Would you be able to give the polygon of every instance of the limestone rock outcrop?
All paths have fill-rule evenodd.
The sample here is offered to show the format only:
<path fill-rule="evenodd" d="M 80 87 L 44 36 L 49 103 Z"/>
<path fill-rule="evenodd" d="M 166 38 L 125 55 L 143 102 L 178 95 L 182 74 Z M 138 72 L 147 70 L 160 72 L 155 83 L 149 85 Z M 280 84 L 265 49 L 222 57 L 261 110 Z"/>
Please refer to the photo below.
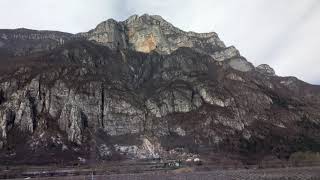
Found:
<path fill-rule="evenodd" d="M 224 43 L 219 39 L 217 33 L 203 33 L 185 32 L 175 27 L 160 17 L 160 16 L 144 14 L 143 16 L 134 15 L 122 22 L 118 22 L 114 20 L 108 20 L 100 24 L 94 29 L 86 33 L 81 33 L 77 36 L 83 37 L 89 40 L 93 40 L 114 49 L 120 48 L 121 49 L 131 49 L 139 52 L 150 53 L 152 50 L 162 54 L 169 54 L 181 47 L 188 47 L 196 49 L 198 51 L 210 54 L 215 51 L 224 49 L 225 47 Z"/>
<path fill-rule="evenodd" d="M 275 76 L 276 74 L 273 68 L 270 67 L 270 66 L 266 64 L 262 64 L 256 67 L 257 71 L 268 76 Z"/>

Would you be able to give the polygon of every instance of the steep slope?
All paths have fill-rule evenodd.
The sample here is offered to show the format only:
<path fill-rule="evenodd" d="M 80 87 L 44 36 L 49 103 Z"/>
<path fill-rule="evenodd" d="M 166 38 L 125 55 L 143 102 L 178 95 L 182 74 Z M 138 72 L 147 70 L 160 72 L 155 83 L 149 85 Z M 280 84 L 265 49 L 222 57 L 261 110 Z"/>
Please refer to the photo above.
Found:
<path fill-rule="evenodd" d="M 250 63 L 233 47 L 226 48 L 215 33 L 201 34 L 181 31 L 158 16 L 143 15 L 131 17 L 122 23 L 111 20 L 102 23 L 89 32 L 73 35 L 64 33 L 23 30 L 24 36 L 18 36 L 13 40 L 8 38 L 8 34 L 16 34 L 22 30 L 3 30 L 0 48 L 4 55 L 0 61 L 0 160 L 5 163 L 32 163 L 69 162 L 83 158 L 93 162 L 97 160 L 162 158 L 167 159 L 185 159 L 199 155 L 204 161 L 210 161 L 216 154 L 223 153 L 235 155 L 234 159 L 245 161 L 253 159 L 258 160 L 271 155 L 281 158 L 288 158 L 292 152 L 308 150 L 320 151 L 320 126 L 319 121 L 320 87 L 305 83 L 293 77 L 277 77 L 273 69 L 267 65 L 255 67 Z M 44 35 L 33 39 L 33 33 Z"/>
<path fill-rule="evenodd" d="M 38 52 L 51 50 L 61 45 L 66 41 L 71 39 L 73 35 L 72 34 L 52 31 L 38 31 L 25 29 L 21 29 L 11 30 L 0 30 L 0 57 L 4 57 L 23 56 Z"/>

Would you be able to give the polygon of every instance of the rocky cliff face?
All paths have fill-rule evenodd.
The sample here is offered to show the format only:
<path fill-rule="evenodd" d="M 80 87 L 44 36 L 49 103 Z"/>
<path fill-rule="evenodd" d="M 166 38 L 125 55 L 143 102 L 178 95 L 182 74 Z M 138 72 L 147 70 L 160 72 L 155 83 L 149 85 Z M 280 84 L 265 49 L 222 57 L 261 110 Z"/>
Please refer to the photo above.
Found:
<path fill-rule="evenodd" d="M 130 158 L 136 159 L 165 158 L 187 158 L 197 156 L 208 159 L 214 154 L 226 152 L 237 155 L 238 159 L 262 158 L 271 155 L 286 159 L 294 151 L 309 150 L 319 150 L 320 124 L 320 87 L 308 84 L 292 77 L 278 77 L 272 68 L 267 65 L 255 67 L 243 57 L 235 47 L 227 47 L 219 39 L 216 33 L 199 34 L 180 30 L 158 16 L 131 16 L 127 21 L 120 22 L 109 20 L 100 24 L 91 31 L 74 35 L 65 33 L 22 30 L 0 30 L 0 49 L 1 55 L 0 86 L 0 160 L 7 163 L 11 162 L 22 163 L 71 161 L 84 158 L 91 161 Z M 34 155 L 25 156 L 28 151 Z"/>
<path fill-rule="evenodd" d="M 112 49 L 128 49 L 140 52 L 149 53 L 155 51 L 161 54 L 169 54 L 181 47 L 189 47 L 200 52 L 210 54 L 218 50 L 222 50 L 226 48 L 223 42 L 219 40 L 217 33 L 204 33 L 200 34 L 192 32 L 185 32 L 175 27 L 163 19 L 159 16 L 151 16 L 146 14 L 141 16 L 134 15 L 123 22 L 118 22 L 112 19 L 101 23 L 94 29 L 86 33 L 80 33 L 79 36 L 89 40 L 93 40 Z"/>

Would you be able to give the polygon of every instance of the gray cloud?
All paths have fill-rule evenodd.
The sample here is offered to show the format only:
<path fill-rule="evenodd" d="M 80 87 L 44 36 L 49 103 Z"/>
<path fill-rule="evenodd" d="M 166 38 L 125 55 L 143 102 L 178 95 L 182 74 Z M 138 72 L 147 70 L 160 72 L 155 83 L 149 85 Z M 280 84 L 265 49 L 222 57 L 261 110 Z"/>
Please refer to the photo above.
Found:
<path fill-rule="evenodd" d="M 318 34 L 320 31 L 320 2 L 316 0 L 207 0 L 163 0 L 159 1 L 141 0 L 36 0 L 0 0 L 0 17 L 2 17 L 0 24 L 0 28 L 10 28 L 23 27 L 37 29 L 50 29 L 74 32 L 86 31 L 94 27 L 100 22 L 109 18 L 114 18 L 118 20 L 123 20 L 133 14 L 141 14 L 145 13 L 154 14 L 159 14 L 178 27 L 184 30 L 202 32 L 214 31 L 218 33 L 223 41 L 228 45 L 235 45 L 247 59 L 257 65 L 263 63 L 267 63 L 274 67 L 277 73 L 284 76 L 291 75 L 295 76 L 308 82 L 320 84 L 320 72 L 317 67 L 319 64 L 320 51 L 318 49 L 320 38 Z"/>
<path fill-rule="evenodd" d="M 320 4 L 320 1 L 316 0 L 313 1 L 313 2 L 307 5 L 307 9 L 301 14 L 301 16 L 294 20 L 290 23 L 281 31 L 277 32 L 275 40 L 271 42 L 271 43 L 267 49 L 267 50 L 269 50 L 264 52 L 265 56 L 264 59 L 272 59 L 276 57 L 279 53 L 291 43 L 295 40 L 294 37 L 297 32 L 298 28 L 304 26 L 306 20 L 313 16 L 315 14 L 315 10 L 317 10 Z"/>
<path fill-rule="evenodd" d="M 0 18 L 1 16 L 0 28 L 15 28 L 22 27 L 36 29 L 45 29 L 65 31 L 75 33 L 81 31 L 86 31 L 96 26 L 98 23 L 111 17 L 119 18 L 118 14 L 121 10 L 121 3 L 116 0 L 107 0 L 109 1 L 101 0 L 0 0 Z"/>

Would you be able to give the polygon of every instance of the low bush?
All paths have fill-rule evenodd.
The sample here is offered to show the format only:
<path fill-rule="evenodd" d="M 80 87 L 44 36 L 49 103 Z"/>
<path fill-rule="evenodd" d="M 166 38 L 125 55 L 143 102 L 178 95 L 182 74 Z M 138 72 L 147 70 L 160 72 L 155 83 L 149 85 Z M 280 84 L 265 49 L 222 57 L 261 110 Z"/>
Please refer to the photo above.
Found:
<path fill-rule="evenodd" d="M 319 165 L 320 163 L 320 153 L 318 152 L 311 152 L 307 151 L 309 152 L 296 152 L 292 154 L 291 155 L 289 161 L 295 165 Z"/>

